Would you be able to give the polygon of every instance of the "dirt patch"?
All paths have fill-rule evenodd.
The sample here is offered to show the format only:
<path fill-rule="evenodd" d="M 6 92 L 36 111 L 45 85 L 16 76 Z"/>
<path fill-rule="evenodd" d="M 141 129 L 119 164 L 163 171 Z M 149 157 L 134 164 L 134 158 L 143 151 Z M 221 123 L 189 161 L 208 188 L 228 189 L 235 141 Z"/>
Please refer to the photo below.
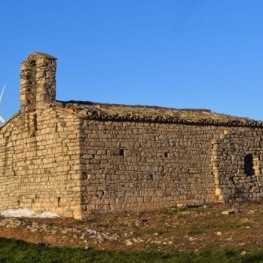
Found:
<path fill-rule="evenodd" d="M 204 249 L 234 248 L 241 249 L 263 248 L 263 213 L 262 204 L 247 204 L 223 205 L 222 204 L 198 207 L 174 208 L 152 212 L 134 213 L 102 214 L 92 214 L 88 220 L 82 221 L 58 218 L 54 219 L 0 218 L 0 236 L 3 237 L 19 239 L 35 243 L 45 243 L 54 246 L 62 246 L 79 247 L 115 250 L 143 250 L 182 251 L 196 251 Z"/>

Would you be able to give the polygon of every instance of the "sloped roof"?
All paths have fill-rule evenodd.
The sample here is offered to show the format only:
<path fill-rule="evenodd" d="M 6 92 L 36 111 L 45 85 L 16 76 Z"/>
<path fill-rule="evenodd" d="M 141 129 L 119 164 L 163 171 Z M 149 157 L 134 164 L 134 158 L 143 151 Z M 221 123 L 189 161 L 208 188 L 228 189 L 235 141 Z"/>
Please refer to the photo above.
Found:
<path fill-rule="evenodd" d="M 254 120 L 248 118 L 244 118 L 222 114 L 219 114 L 206 109 L 180 109 L 150 106 L 132 105 L 110 104 L 80 101 L 56 101 L 56 104 L 71 110 L 84 118 L 98 120 L 130 121 L 173 123 L 196 124 L 224 126 L 248 126 L 263 127 L 263 122 Z"/>

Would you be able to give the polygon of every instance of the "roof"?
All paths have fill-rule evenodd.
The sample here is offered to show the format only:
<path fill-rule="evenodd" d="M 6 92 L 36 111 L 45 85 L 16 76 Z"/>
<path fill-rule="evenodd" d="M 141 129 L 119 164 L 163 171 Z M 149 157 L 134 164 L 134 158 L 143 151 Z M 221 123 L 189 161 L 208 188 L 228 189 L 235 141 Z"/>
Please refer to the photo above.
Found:
<path fill-rule="evenodd" d="M 99 103 L 86 101 L 56 101 L 56 104 L 64 108 L 70 109 L 79 115 L 83 118 L 97 120 L 127 121 L 169 123 L 195 124 L 225 126 L 246 126 L 263 127 L 263 122 L 250 119 L 216 113 L 206 109 L 179 109 L 151 106 L 133 105 L 111 104 Z"/>

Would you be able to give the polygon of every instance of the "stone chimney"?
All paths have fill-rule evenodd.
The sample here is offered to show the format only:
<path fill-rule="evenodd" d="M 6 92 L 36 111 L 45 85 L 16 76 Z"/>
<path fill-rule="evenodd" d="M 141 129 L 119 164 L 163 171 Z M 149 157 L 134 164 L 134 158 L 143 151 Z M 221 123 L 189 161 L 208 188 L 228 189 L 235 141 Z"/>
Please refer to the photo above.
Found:
<path fill-rule="evenodd" d="M 20 91 L 21 111 L 30 111 L 34 110 L 40 106 L 44 103 L 54 101 L 56 97 L 56 58 L 47 54 L 42 53 L 34 52 L 27 57 L 21 64 L 20 83 Z"/>

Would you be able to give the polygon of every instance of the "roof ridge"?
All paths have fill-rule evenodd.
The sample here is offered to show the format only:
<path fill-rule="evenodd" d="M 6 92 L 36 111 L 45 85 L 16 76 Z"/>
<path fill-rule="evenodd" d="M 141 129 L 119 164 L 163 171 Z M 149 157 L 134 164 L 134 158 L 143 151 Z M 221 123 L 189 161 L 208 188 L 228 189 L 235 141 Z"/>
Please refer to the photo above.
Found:
<path fill-rule="evenodd" d="M 164 123 L 178 123 L 192 125 L 204 125 L 223 126 L 254 127 L 263 127 L 263 122 L 243 117 L 239 117 L 218 113 L 212 112 L 211 110 L 201 109 L 181 109 L 169 108 L 154 106 L 149 106 L 125 105 L 120 104 L 98 103 L 87 101 L 56 101 L 56 103 L 64 108 L 69 108 L 80 115 L 82 118 L 105 121 L 124 121 L 141 122 Z"/>

